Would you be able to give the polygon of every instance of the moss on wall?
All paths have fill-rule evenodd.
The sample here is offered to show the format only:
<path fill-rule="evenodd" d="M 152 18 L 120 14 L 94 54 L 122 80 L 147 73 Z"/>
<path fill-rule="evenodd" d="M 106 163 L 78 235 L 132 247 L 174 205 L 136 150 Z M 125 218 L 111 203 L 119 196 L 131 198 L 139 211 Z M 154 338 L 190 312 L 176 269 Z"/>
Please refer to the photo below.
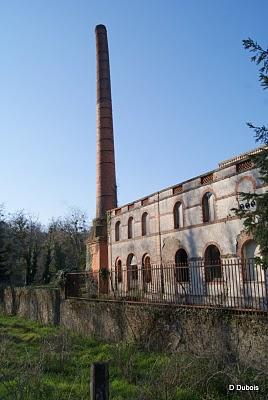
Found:
<path fill-rule="evenodd" d="M 2 309 L 7 314 L 13 314 L 38 321 L 44 324 L 59 324 L 73 331 L 110 342 L 135 342 L 144 349 L 169 352 L 182 352 L 199 356 L 217 356 L 220 362 L 234 363 L 239 362 L 268 372 L 268 322 L 267 315 L 254 314 L 243 314 L 239 315 L 221 310 L 211 309 L 193 308 L 136 304 L 90 300 L 66 299 L 60 298 L 59 289 L 29 288 L 6 288 L 2 297 Z"/>

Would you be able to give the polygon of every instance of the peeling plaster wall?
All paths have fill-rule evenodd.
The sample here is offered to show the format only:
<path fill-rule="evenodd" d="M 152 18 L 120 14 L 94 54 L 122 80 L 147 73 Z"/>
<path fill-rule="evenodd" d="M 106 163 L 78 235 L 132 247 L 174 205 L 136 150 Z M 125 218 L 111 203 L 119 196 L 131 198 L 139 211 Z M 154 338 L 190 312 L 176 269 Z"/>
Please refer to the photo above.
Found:
<path fill-rule="evenodd" d="M 142 200 L 135 201 L 129 210 L 128 205 L 124 206 L 118 211 L 114 210 L 110 211 L 109 248 L 109 265 L 114 267 L 117 257 L 121 259 L 123 267 L 126 266 L 127 256 L 131 253 L 135 254 L 138 264 L 141 264 L 144 254 L 149 253 L 152 263 L 169 262 L 174 262 L 176 250 L 182 247 L 186 250 L 189 258 L 203 258 L 206 245 L 215 244 L 219 247 L 222 256 L 237 257 L 237 238 L 243 230 L 243 224 L 241 220 L 233 216 L 231 209 L 237 207 L 237 190 L 243 188 L 243 181 L 246 186 L 250 184 L 256 187 L 256 193 L 264 192 L 267 188 L 262 187 L 258 171 L 253 169 L 237 174 L 235 165 L 214 171 L 214 182 L 201 185 L 201 178 L 196 178 L 182 184 L 182 193 L 174 195 L 172 189 L 168 189 L 148 197 L 144 206 Z M 202 220 L 202 197 L 207 190 L 214 193 L 215 218 L 213 222 L 204 224 Z M 183 205 L 183 227 L 179 229 L 174 229 L 173 210 L 176 201 L 181 201 Z M 144 212 L 149 214 L 149 233 L 145 236 L 141 236 L 141 219 Z M 127 230 L 129 217 L 134 217 L 134 233 L 132 239 L 128 239 Z M 121 224 L 121 230 L 120 241 L 115 242 L 115 225 L 118 220 Z"/>

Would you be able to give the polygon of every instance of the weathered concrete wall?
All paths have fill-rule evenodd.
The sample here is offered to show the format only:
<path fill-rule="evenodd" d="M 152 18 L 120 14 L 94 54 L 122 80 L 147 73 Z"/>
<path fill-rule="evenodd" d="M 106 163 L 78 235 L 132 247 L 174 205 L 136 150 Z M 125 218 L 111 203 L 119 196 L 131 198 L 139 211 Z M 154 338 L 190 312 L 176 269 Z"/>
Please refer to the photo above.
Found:
<path fill-rule="evenodd" d="M 60 318 L 60 293 L 58 289 L 28 288 L 24 287 L 18 288 L 13 288 L 9 287 L 4 290 L 3 303 L 2 307 L 4 312 L 9 315 L 17 315 L 21 317 L 37 321 L 44 324 L 50 323 L 55 325 L 59 324 Z"/>
<path fill-rule="evenodd" d="M 129 304 L 117 302 L 92 301 L 60 298 L 60 291 L 56 289 L 7 288 L 4 292 L 2 308 L 6 314 L 19 316 L 38 321 L 44 324 L 50 323 L 62 326 L 75 332 L 101 339 L 108 342 L 133 341 L 140 343 L 142 347 L 152 350 L 175 352 L 184 352 L 201 356 L 212 356 L 227 362 L 239 362 L 268 372 L 268 322 L 267 315 L 239 315 L 219 310 L 208 309 L 180 308 L 164 306 Z"/>

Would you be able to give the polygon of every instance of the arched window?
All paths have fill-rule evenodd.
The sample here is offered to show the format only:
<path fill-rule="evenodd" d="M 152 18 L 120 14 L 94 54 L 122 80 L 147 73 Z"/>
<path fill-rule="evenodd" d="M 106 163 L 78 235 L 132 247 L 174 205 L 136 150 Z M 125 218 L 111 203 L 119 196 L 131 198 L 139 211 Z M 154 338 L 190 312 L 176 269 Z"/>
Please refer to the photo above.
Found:
<path fill-rule="evenodd" d="M 204 257 L 205 277 L 206 281 L 208 282 L 222 278 L 221 256 L 218 247 L 214 245 L 209 245 L 206 249 Z"/>
<path fill-rule="evenodd" d="M 128 220 L 128 239 L 131 239 L 133 236 L 133 217 L 130 217 Z"/>
<path fill-rule="evenodd" d="M 255 257 L 260 256 L 259 250 L 259 246 L 257 244 L 254 240 L 247 240 L 249 241 L 245 242 L 242 248 L 242 257 L 243 273 L 243 277 L 245 281 L 253 281 L 257 280 L 257 272 L 255 264 Z"/>
<path fill-rule="evenodd" d="M 119 241 L 120 239 L 120 221 L 117 221 L 115 225 L 115 241 Z"/>
<path fill-rule="evenodd" d="M 136 258 L 134 254 L 129 254 L 128 258 L 127 259 L 127 268 L 128 284 L 128 288 L 131 289 L 137 285 L 138 277 L 138 267 Z"/>
<path fill-rule="evenodd" d="M 142 216 L 142 236 L 144 236 L 148 234 L 148 227 L 149 217 L 147 212 L 144 212 Z"/>
<path fill-rule="evenodd" d="M 179 249 L 176 253 L 175 258 L 176 270 L 175 268 L 176 276 L 176 281 L 179 282 L 189 282 L 189 273 L 188 256 L 185 250 L 183 249 Z"/>
<path fill-rule="evenodd" d="M 210 222 L 214 221 L 215 217 L 214 208 L 214 197 L 213 193 L 209 192 L 206 192 L 203 197 L 202 200 L 202 206 L 203 222 Z"/>
<path fill-rule="evenodd" d="M 183 227 L 183 213 L 182 204 L 181 202 L 177 202 L 174 207 L 173 211 L 174 221 L 174 228 L 177 229 Z"/>
<path fill-rule="evenodd" d="M 152 282 L 152 276 L 151 265 L 150 256 L 147 254 L 146 253 L 143 257 L 143 263 L 142 261 L 143 271 L 143 282 L 147 284 Z"/>
<path fill-rule="evenodd" d="M 118 283 L 122 283 L 122 263 L 120 259 L 118 259 L 116 260 L 115 269 L 115 276 L 116 288 Z"/>

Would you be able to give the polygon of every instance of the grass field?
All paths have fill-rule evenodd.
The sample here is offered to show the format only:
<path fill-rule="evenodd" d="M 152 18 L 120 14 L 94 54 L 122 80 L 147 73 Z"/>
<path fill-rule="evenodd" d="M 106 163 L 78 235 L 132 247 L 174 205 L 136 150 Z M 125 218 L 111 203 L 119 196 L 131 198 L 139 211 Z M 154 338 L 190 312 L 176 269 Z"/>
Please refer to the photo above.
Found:
<path fill-rule="evenodd" d="M 89 400 L 89 386 L 90 366 L 92 362 L 108 360 L 110 364 L 110 400 L 119 400 L 216 400 L 229 398 L 236 399 L 267 399 L 265 395 L 266 375 L 243 369 L 237 366 L 223 369 L 218 360 L 212 358 L 190 358 L 181 354 L 171 355 L 141 351 L 137 345 L 125 344 L 109 344 L 76 335 L 58 328 L 50 326 L 42 326 L 36 323 L 17 318 L 0 315 L 0 400 L 41 400 L 45 399 L 58 400 Z M 262 393 L 227 394 L 227 388 L 229 383 L 260 384 Z"/>

